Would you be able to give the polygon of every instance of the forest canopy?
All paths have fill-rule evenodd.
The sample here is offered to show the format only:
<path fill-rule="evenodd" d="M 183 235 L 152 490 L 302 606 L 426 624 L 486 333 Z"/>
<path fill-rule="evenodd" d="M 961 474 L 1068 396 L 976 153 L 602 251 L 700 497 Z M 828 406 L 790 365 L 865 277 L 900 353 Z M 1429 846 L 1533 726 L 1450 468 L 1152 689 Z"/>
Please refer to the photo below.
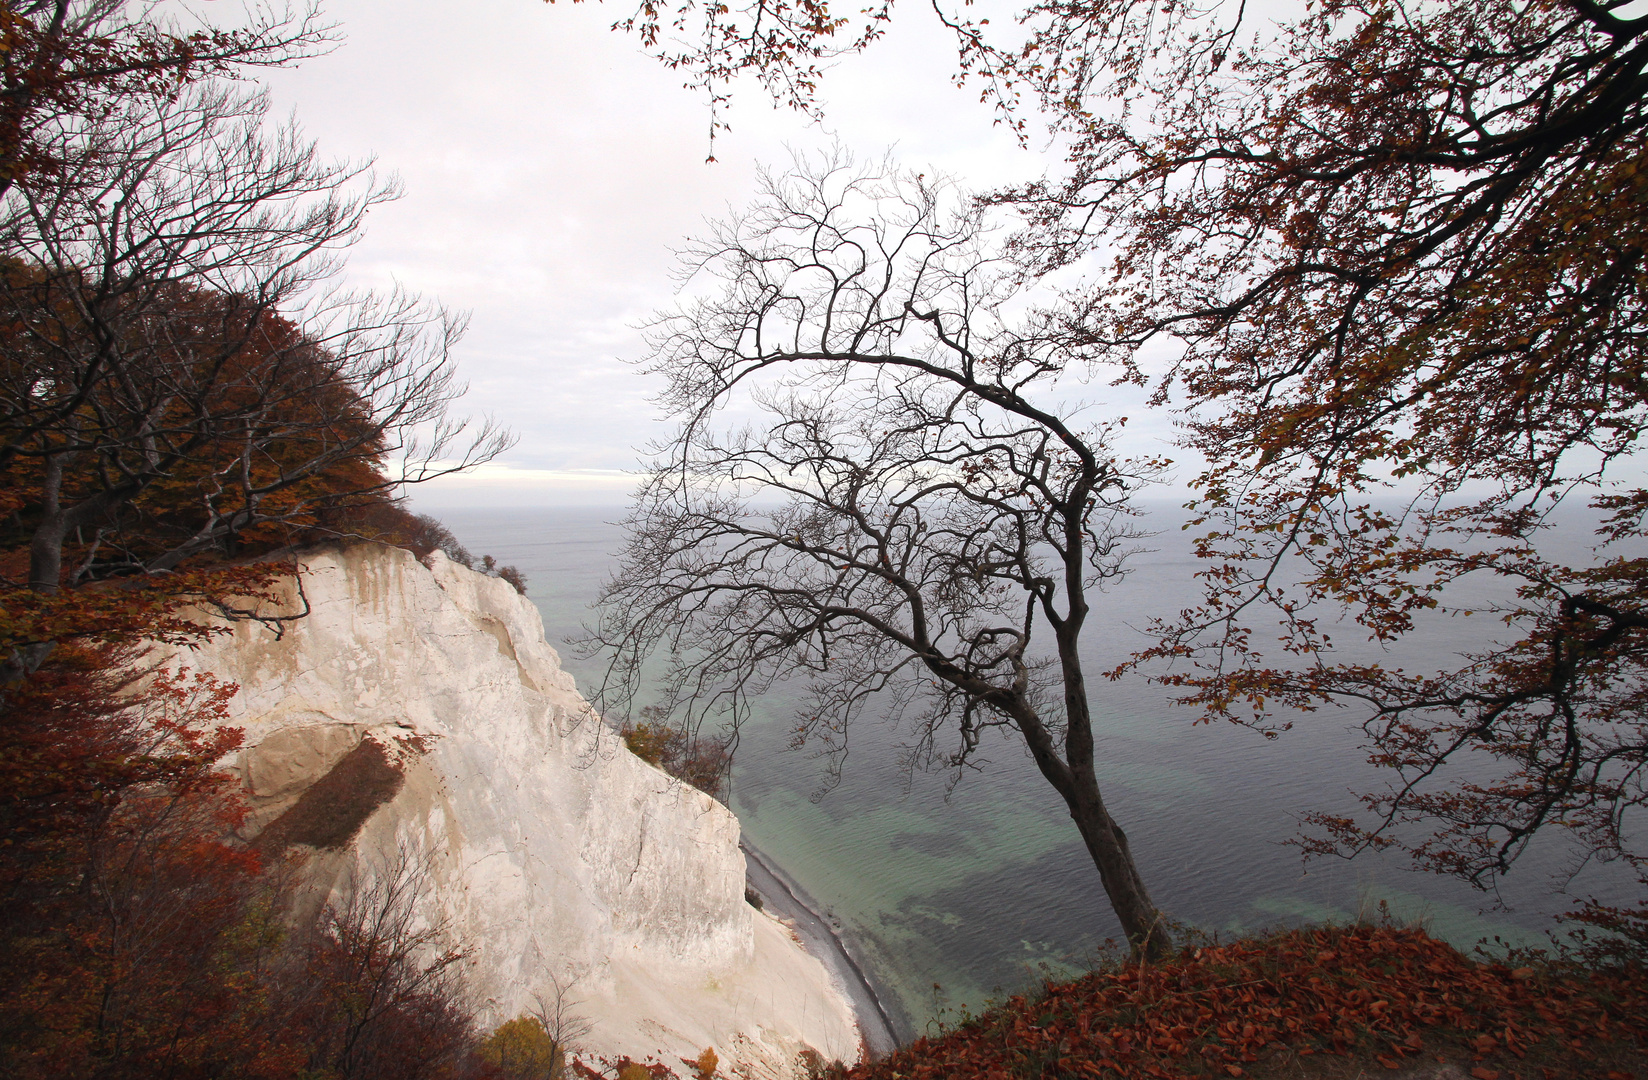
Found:
<path fill-rule="evenodd" d="M 144 578 L 151 593 L 174 571 L 329 537 L 397 538 L 420 527 L 395 504 L 400 485 L 450 473 L 495 456 L 509 443 L 505 432 L 448 416 L 461 389 L 452 353 L 464 320 L 401 290 L 375 295 L 342 284 L 343 254 L 360 235 L 366 213 L 399 193 L 364 163 L 328 162 L 292 123 L 269 126 L 266 97 L 221 75 L 303 55 L 321 43 L 312 14 L 223 35 L 180 37 L 164 25 L 137 20 L 119 3 L 12 11 L 21 34 L 69 34 L 50 70 L 64 89 L 28 98 L 27 161 L 19 159 L 0 217 L 0 475 L 5 479 L 0 555 L 7 609 L 73 609 L 85 601 L 58 594 L 109 578 Z M 38 662 L 51 641 L 8 642 L 7 680 Z M 85 68 L 110 50 L 148 67 Z M 179 593 L 200 598 L 201 579 Z M 48 33 L 40 20 L 67 19 Z"/>

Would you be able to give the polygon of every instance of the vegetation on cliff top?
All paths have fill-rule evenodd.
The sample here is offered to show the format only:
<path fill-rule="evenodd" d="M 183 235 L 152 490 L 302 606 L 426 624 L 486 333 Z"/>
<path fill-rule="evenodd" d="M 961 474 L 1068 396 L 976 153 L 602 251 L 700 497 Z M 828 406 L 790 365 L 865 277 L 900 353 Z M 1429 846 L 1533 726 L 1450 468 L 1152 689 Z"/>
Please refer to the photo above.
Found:
<path fill-rule="evenodd" d="M 394 488 L 493 456 L 509 439 L 489 424 L 467 434 L 445 409 L 460 392 L 450 352 L 462 322 L 397 291 L 382 297 L 340 288 L 341 250 L 358 237 L 365 212 L 395 193 L 358 164 L 325 162 L 294 128 L 265 129 L 266 99 L 221 77 L 311 54 L 328 40 L 312 9 L 285 17 L 258 9 L 244 29 L 180 31 L 152 8 L 113 0 L 25 0 L 0 7 L 0 510 L 0 1072 L 9 1077 L 441 1078 L 527 1075 L 487 1055 L 454 980 L 459 959 L 440 928 L 412 924 L 419 868 L 403 858 L 344 906 L 302 919 L 292 886 L 296 862 L 282 836 L 249 846 L 240 780 L 217 766 L 243 739 L 224 711 L 237 687 L 145 658 L 144 640 L 186 644 L 213 634 L 184 610 L 197 605 L 245 615 L 288 567 L 255 561 L 291 544 L 338 538 L 398 543 L 420 554 L 455 543 L 443 527 L 398 505 Z M 524 579 L 487 558 L 483 568 L 524 590 Z"/>
<path fill-rule="evenodd" d="M 1609 932 L 1587 940 L 1582 934 L 1556 953 L 1521 951 L 1472 958 L 1418 929 L 1388 923 L 1293 928 L 1226 942 L 1206 938 L 1183 946 L 1159 963 L 1117 960 L 1073 981 L 1042 983 L 949 1026 L 942 1016 L 930 1022 L 928 1035 L 884 1057 L 848 1068 L 803 1051 L 795 1070 L 816 1080 L 1284 1080 L 1349 1080 L 1387 1075 L 1399 1080 L 1633 1080 L 1648 1077 L 1648 925 L 1640 914 L 1613 913 L 1599 920 Z M 700 1062 L 667 1062 L 573 1058 L 569 1068 L 582 1080 L 676 1080 L 688 1074 L 712 1080 Z"/>

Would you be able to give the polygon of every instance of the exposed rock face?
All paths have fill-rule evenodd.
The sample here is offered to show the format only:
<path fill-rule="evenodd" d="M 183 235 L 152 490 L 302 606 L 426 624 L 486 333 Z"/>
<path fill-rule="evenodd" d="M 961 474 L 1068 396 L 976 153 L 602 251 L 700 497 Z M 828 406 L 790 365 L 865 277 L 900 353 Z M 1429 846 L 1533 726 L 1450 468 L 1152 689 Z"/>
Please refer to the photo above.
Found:
<path fill-rule="evenodd" d="M 848 1002 L 821 964 L 801 950 L 784 927 L 746 904 L 738 821 L 724 806 L 634 757 L 595 717 L 544 638 L 537 610 L 506 583 L 456 566 L 435 553 L 428 568 L 403 551 L 365 546 L 311 553 L 302 558 L 302 597 L 290 586 L 290 611 L 309 603 L 308 616 L 273 627 L 250 621 L 176 662 L 240 683 L 232 721 L 246 729 L 246 747 L 236 764 L 251 796 L 260 846 L 312 849 L 308 872 L 321 891 L 346 889 L 382 872 L 399 850 L 416 853 L 431 874 L 420 913 L 432 926 L 443 921 L 470 956 L 469 983 L 483 1019 L 495 1024 L 525 1012 L 572 981 L 573 1010 L 591 1024 L 582 1046 L 596 1055 L 654 1056 L 685 1074 L 680 1062 L 713 1045 L 728 1072 L 761 1077 L 792 1074 L 798 1055 L 809 1046 L 826 1060 L 855 1060 L 859 1042 Z"/>

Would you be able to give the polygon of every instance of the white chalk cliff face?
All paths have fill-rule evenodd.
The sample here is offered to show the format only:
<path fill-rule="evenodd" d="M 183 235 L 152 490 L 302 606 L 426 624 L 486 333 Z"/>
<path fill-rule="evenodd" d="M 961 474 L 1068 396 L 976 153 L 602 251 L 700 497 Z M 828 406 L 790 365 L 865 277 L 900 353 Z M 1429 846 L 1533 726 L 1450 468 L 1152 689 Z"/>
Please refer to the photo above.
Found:
<path fill-rule="evenodd" d="M 746 904 L 738 821 L 723 805 L 634 757 L 594 715 L 545 641 L 538 612 L 505 582 L 461 568 L 436 553 L 427 567 L 402 550 L 364 546 L 306 554 L 299 562 L 309 615 L 278 626 L 240 621 L 228 633 L 174 661 L 239 683 L 231 721 L 247 733 L 236 767 L 247 783 L 263 845 L 313 850 L 308 872 L 321 890 L 342 890 L 382 873 L 401 849 L 419 854 L 431 876 L 418 904 L 428 925 L 444 924 L 470 958 L 466 978 L 483 1020 L 494 1025 L 532 1009 L 575 978 L 569 1000 L 591 1029 L 579 1041 L 590 1054 L 656 1058 L 687 1075 L 680 1061 L 713 1046 L 726 1073 L 765 1078 L 791 1075 L 806 1047 L 828 1060 L 855 1061 L 860 1045 L 849 1002 L 821 963 L 803 951 L 783 925 Z M 289 610 L 302 609 L 296 586 L 288 584 Z"/>

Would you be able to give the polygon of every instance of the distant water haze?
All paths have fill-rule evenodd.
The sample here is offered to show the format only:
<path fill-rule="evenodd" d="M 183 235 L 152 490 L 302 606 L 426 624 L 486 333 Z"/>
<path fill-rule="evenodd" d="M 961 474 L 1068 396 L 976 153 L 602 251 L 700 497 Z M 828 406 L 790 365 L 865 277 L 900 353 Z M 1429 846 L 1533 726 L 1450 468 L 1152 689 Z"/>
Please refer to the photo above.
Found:
<path fill-rule="evenodd" d="M 1017 743 L 1003 735 L 986 744 L 987 767 L 958 778 L 946 772 L 905 775 L 899 750 L 906 734 L 869 721 L 853 732 L 840 784 L 817 800 L 824 766 L 815 753 L 788 750 L 792 702 L 775 693 L 741 734 L 730 797 L 748 838 L 813 896 L 862 953 L 907 1039 L 943 1010 L 948 1020 L 1048 973 L 1074 973 L 1120 933 L 1094 868 L 1062 803 Z M 1131 561 L 1131 576 L 1095 599 L 1086 634 L 1101 789 L 1128 837 L 1156 904 L 1176 920 L 1228 935 L 1301 920 L 1350 919 L 1384 902 L 1399 920 L 1422 919 L 1431 932 L 1467 949 L 1484 938 L 1519 944 L 1543 944 L 1553 916 L 1591 895 L 1620 903 L 1630 895 L 1630 876 L 1617 866 L 1587 866 L 1564 895 L 1555 894 L 1552 877 L 1570 864 L 1559 842 L 1538 843 L 1491 896 L 1377 855 L 1303 863 L 1286 843 L 1305 811 L 1351 812 L 1355 793 L 1383 783 L 1358 750 L 1357 712 L 1332 709 L 1294 717 L 1297 727 L 1274 741 L 1226 724 L 1195 724 L 1196 712 L 1171 704 L 1169 691 L 1138 676 L 1110 683 L 1099 673 L 1144 645 L 1140 629 L 1151 615 L 1172 612 L 1195 601 L 1195 564 L 1175 506 L 1163 504 L 1146 522 L 1157 533 Z M 520 567 L 564 665 L 587 691 L 600 672 L 599 661 L 579 659 L 564 643 L 594 616 L 590 608 L 623 542 L 619 509 L 435 510 L 471 552 Z M 1413 668 L 1492 637 L 1491 619 L 1447 619 L 1384 659 Z"/>

